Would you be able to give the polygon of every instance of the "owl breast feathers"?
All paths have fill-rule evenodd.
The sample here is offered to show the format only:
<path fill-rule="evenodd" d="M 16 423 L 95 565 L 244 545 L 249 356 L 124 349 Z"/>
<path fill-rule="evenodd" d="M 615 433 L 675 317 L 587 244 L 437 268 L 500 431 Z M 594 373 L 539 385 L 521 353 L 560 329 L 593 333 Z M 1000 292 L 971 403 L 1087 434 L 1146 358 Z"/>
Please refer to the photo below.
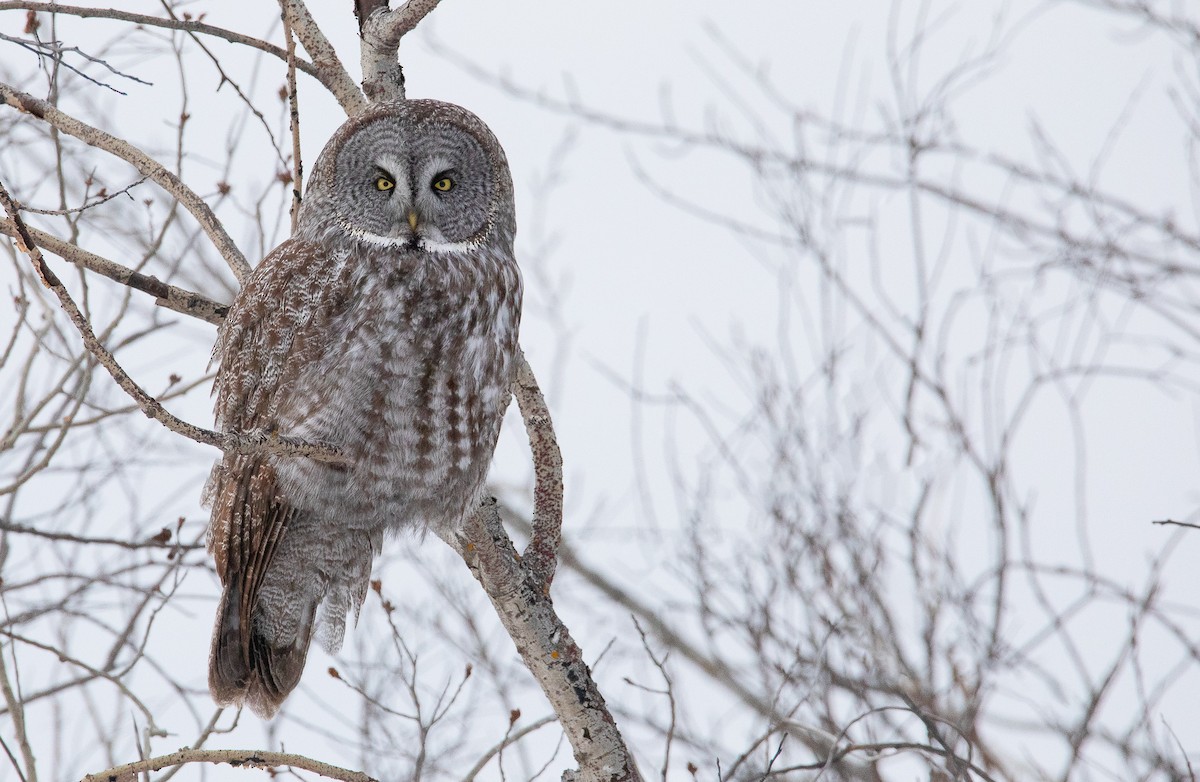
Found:
<path fill-rule="evenodd" d="M 385 531 L 411 528 L 453 531 L 478 504 L 506 406 L 518 336 L 522 287 L 512 248 L 515 226 L 512 183 L 504 153 L 489 129 L 471 113 L 450 104 L 418 100 L 380 106 L 351 119 L 336 132 L 318 158 L 294 234 L 264 259 L 241 289 L 220 331 L 214 352 L 219 368 L 214 390 L 217 426 L 225 432 L 269 432 L 337 446 L 348 460 L 334 465 L 297 457 L 228 454 L 215 466 L 205 494 L 212 510 L 208 544 L 223 586 L 210 657 L 209 686 L 219 705 L 247 705 L 269 718 L 299 680 L 314 631 L 331 652 L 341 646 L 346 614 L 360 608 Z"/>

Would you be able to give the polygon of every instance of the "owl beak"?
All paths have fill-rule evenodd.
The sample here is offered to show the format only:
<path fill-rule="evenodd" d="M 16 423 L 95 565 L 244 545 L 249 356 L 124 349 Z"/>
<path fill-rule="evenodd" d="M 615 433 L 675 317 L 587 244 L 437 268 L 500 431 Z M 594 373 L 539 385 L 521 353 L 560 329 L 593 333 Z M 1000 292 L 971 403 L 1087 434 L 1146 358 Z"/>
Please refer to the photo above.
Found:
<path fill-rule="evenodd" d="M 418 217 L 415 211 L 409 211 L 407 218 L 408 223 L 412 231 L 416 231 L 418 223 Z"/>

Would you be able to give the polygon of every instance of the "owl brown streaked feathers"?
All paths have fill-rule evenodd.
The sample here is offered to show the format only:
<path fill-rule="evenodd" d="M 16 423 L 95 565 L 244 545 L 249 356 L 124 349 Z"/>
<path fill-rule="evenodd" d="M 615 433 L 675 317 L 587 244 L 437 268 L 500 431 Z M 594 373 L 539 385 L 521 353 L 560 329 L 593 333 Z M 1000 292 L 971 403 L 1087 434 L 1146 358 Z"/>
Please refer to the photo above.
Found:
<path fill-rule="evenodd" d="M 516 352 L 522 290 L 513 250 L 515 221 L 511 178 L 503 150 L 483 121 L 460 107 L 431 100 L 382 105 L 349 120 L 334 134 L 318 158 L 293 236 L 268 255 L 245 283 L 220 330 L 213 357 L 220 364 L 214 389 L 217 427 L 230 433 L 263 430 L 339 447 L 349 462 L 342 465 L 296 457 L 227 454 L 214 468 L 205 494 L 212 508 L 208 545 L 224 588 L 214 630 L 208 680 L 219 705 L 248 704 L 259 716 L 270 717 L 299 680 L 315 628 L 327 650 L 340 647 L 347 611 L 357 612 L 365 598 L 371 567 L 386 531 L 413 527 L 453 531 L 478 504 L 509 396 L 508 385 Z"/>

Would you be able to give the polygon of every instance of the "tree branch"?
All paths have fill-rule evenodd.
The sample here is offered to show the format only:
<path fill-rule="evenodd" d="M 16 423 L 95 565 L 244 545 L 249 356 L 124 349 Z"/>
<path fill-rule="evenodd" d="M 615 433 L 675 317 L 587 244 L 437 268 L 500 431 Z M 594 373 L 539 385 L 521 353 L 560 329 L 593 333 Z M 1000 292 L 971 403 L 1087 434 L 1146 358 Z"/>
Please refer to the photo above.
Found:
<path fill-rule="evenodd" d="M 523 660 L 545 693 L 572 747 L 579 771 L 565 773 L 563 779 L 578 782 L 641 782 L 641 776 L 583 658 L 583 654 L 556 613 L 543 581 L 518 555 L 501 522 L 495 500 L 489 499 L 469 518 L 461 534 L 443 537 L 462 557 L 487 594 Z"/>
<path fill-rule="evenodd" d="M 299 114 L 296 75 L 295 36 L 286 0 L 280 0 L 281 14 L 287 49 L 287 85 L 290 127 L 292 138 L 292 147 L 293 169 L 291 186 L 292 194 L 292 204 L 290 212 L 292 234 L 296 232 L 302 198 L 303 182 L 303 171 L 300 141 Z"/>
<path fill-rule="evenodd" d="M 563 483 L 561 451 L 557 443 L 549 411 L 532 370 L 521 351 L 511 386 L 524 422 L 531 447 L 535 481 L 531 539 L 523 554 L 523 560 L 545 590 L 549 589 L 556 569 L 563 517 Z"/>
<path fill-rule="evenodd" d="M 159 306 L 218 325 L 223 319 L 228 310 L 227 306 L 215 302 L 200 294 L 165 283 L 155 277 L 139 272 L 81 248 L 40 230 L 26 226 L 27 233 L 38 246 L 72 263 L 100 274 L 112 280 L 153 296 Z M 9 220 L 0 222 L 0 232 L 16 239 L 21 239 L 20 234 L 14 222 Z"/>
<path fill-rule="evenodd" d="M 69 15 L 81 18 L 97 18 L 128 22 L 142 26 L 176 30 L 220 38 L 232 43 L 243 45 L 260 50 L 286 62 L 287 56 L 286 51 L 262 40 L 226 29 L 191 20 L 177 20 L 134 13 L 108 8 L 92 8 L 41 2 L 22 2 L 0 2 L 0 11 L 11 10 L 22 10 Z M 339 101 L 348 113 L 363 105 L 361 92 L 342 68 L 340 74 L 326 63 L 319 65 L 298 58 L 296 68 L 319 80 Z M 306 44 L 305 49 L 312 52 Z"/>
<path fill-rule="evenodd" d="M 377 102 L 405 100 L 405 89 L 403 71 L 398 59 L 398 48 L 401 38 L 410 31 L 437 6 L 440 0 L 409 0 L 397 9 L 389 9 L 386 0 L 356 0 L 355 9 L 360 28 L 363 89 L 370 101 Z"/>
<path fill-rule="evenodd" d="M 134 399 L 144 414 L 173 431 L 197 442 L 217 447 L 226 452 L 241 453 L 272 453 L 291 456 L 300 456 L 328 462 L 344 462 L 344 457 L 333 447 L 260 430 L 243 433 L 219 433 L 190 424 L 172 415 L 129 376 L 105 347 L 99 342 L 86 317 L 80 310 L 61 281 L 49 266 L 20 215 L 16 204 L 4 185 L 0 182 L 0 201 L 16 231 L 18 247 L 28 255 L 40 280 L 57 296 L 63 309 L 82 336 L 85 346 L 92 355 L 110 374 L 121 388 Z"/>
<path fill-rule="evenodd" d="M 303 0 L 280 0 L 282 11 L 286 16 L 295 34 L 312 59 L 315 67 L 321 75 L 320 80 L 331 92 L 349 116 L 359 112 L 367 105 L 362 92 L 346 71 L 334 48 L 311 16 Z"/>
<path fill-rule="evenodd" d="M 19 91 L 7 84 L 0 83 L 0 98 L 7 104 L 45 121 L 60 131 L 124 160 L 165 190 L 190 212 L 224 258 L 240 283 L 250 274 L 251 267 L 210 208 L 200 197 L 164 166 L 133 145 L 66 114 L 47 102 Z"/>
<path fill-rule="evenodd" d="M 136 782 L 139 774 L 190 763 L 228 764 L 233 767 L 271 769 L 279 767 L 289 767 L 315 773 L 327 778 L 347 782 L 379 782 L 363 772 L 353 771 L 291 753 L 250 750 L 182 749 L 174 753 L 142 760 L 86 775 L 81 782 Z"/>

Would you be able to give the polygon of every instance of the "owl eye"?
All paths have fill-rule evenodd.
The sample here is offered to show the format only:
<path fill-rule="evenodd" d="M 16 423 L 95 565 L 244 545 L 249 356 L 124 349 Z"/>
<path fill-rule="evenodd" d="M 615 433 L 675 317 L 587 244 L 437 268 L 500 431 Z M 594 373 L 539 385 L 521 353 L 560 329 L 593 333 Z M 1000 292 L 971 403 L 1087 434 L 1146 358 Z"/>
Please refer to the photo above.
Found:
<path fill-rule="evenodd" d="M 380 191 L 388 191 L 394 188 L 395 184 L 390 178 L 383 176 L 379 176 L 375 181 L 375 187 Z"/>
<path fill-rule="evenodd" d="M 454 181 L 448 176 L 443 176 L 436 179 L 432 182 L 432 187 L 439 192 L 449 192 L 454 186 Z"/>

